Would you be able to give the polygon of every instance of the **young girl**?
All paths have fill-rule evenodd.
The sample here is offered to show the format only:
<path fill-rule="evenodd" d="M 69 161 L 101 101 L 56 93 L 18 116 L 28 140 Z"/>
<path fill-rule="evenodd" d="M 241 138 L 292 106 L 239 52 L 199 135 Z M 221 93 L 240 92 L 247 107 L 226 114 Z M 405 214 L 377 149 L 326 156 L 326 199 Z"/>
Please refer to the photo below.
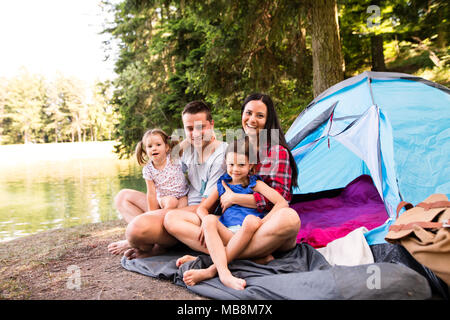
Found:
<path fill-rule="evenodd" d="M 179 208 L 187 206 L 187 194 L 189 190 L 187 182 L 181 168 L 181 164 L 170 157 L 170 152 L 175 144 L 170 142 L 170 138 L 162 129 L 152 129 L 146 131 L 142 139 L 138 144 L 136 148 L 136 157 L 138 162 L 143 168 L 143 178 L 145 179 L 147 187 L 147 205 L 149 211 L 159 209 Z"/>
<path fill-rule="evenodd" d="M 267 185 L 257 176 L 252 174 L 253 164 L 249 163 L 251 149 L 249 145 L 249 140 L 247 136 L 241 141 L 235 141 L 228 146 L 225 157 L 227 168 L 227 172 L 219 178 L 216 189 L 211 194 L 206 201 L 202 202 L 197 210 L 197 214 L 202 221 L 199 239 L 203 244 L 205 243 L 213 262 L 211 266 L 206 269 L 192 269 L 185 272 L 182 279 L 188 285 L 194 285 L 199 282 L 213 277 L 218 273 L 220 280 L 225 286 L 239 290 L 245 289 L 246 284 L 245 280 L 233 276 L 228 268 L 228 264 L 242 253 L 259 227 L 265 222 L 272 212 L 288 206 L 287 202 L 278 192 Z M 258 212 L 256 209 L 235 205 L 230 206 L 219 218 L 209 212 L 214 212 L 220 197 L 225 191 L 224 183 L 236 193 L 252 194 L 254 192 L 259 192 L 275 205 L 270 212 L 266 214 Z M 177 260 L 177 266 L 196 257 L 185 256 Z M 274 258 L 270 255 L 264 259 L 266 263 Z"/>

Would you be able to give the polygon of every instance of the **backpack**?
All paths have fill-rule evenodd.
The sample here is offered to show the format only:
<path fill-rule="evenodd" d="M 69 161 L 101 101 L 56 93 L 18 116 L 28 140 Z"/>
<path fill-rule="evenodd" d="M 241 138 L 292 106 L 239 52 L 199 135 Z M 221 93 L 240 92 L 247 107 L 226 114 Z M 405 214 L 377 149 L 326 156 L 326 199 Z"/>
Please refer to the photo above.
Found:
<path fill-rule="evenodd" d="M 385 237 L 385 241 L 396 244 L 400 244 L 407 249 L 412 256 L 420 263 L 427 267 L 432 271 L 448 285 L 450 285 L 450 202 L 445 194 L 433 194 L 414 207 L 412 204 L 404 201 L 400 202 L 397 208 L 397 218 L 394 224 L 391 225 L 388 232 Z M 407 210 L 399 217 L 399 211 L 404 208 Z"/>

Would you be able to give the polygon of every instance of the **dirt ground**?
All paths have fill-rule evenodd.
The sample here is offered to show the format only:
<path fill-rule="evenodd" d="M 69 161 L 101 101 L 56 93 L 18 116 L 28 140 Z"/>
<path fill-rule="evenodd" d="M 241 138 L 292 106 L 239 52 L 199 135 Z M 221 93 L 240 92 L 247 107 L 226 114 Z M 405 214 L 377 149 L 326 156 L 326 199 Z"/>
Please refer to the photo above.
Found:
<path fill-rule="evenodd" d="M 107 245 L 113 241 L 123 239 L 126 224 L 122 221 L 113 221 L 62 229 L 52 230 L 6 242 L 0 243 L 0 299 L 26 300 L 203 300 L 208 299 L 190 292 L 186 288 L 178 286 L 167 280 L 161 280 L 128 271 L 120 265 L 121 256 L 114 256 L 108 252 Z"/>

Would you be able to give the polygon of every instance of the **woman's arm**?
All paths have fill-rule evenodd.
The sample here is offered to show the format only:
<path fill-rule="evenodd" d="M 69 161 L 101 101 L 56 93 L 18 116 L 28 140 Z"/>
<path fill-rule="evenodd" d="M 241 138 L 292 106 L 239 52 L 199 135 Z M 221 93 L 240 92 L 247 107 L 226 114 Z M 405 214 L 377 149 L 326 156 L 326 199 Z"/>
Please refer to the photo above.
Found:
<path fill-rule="evenodd" d="M 223 187 L 224 185 L 225 191 L 220 198 L 221 208 L 222 206 L 222 212 L 223 212 L 228 208 L 234 204 L 249 208 L 256 208 L 256 202 L 254 196 L 251 194 L 239 194 L 232 191 L 229 187 L 223 180 L 222 183 Z"/>
<path fill-rule="evenodd" d="M 157 200 L 156 193 L 156 188 L 154 183 L 153 180 L 151 180 L 145 179 L 147 187 L 147 195 L 146 200 L 147 198 L 147 204 L 149 211 L 160 209 L 160 207 Z"/>
<path fill-rule="evenodd" d="M 288 203 L 276 190 L 272 188 L 262 181 L 258 180 L 256 183 L 255 187 L 253 189 L 254 191 L 259 193 L 269 200 L 273 205 L 272 209 L 269 212 L 262 220 L 263 223 L 269 219 L 273 212 L 274 212 L 282 208 L 289 207 Z"/>
<path fill-rule="evenodd" d="M 256 174 L 260 175 L 267 184 L 278 192 L 282 197 L 288 201 L 290 201 L 292 196 L 290 191 L 291 185 L 292 170 L 289 161 L 289 152 L 283 147 L 279 145 L 270 148 L 267 156 L 264 160 Z M 262 212 L 271 210 L 271 201 L 258 192 L 254 192 L 253 196 L 254 196 L 258 211 Z"/>

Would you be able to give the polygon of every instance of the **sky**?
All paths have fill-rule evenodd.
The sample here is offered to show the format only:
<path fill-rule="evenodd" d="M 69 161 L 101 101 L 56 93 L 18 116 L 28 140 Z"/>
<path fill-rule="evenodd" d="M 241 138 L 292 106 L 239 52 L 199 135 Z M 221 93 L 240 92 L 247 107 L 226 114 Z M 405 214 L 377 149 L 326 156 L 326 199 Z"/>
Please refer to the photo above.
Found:
<path fill-rule="evenodd" d="M 59 72 L 68 76 L 74 76 L 87 82 L 93 82 L 100 80 L 112 79 L 115 75 L 113 71 L 116 51 L 112 51 L 110 60 L 104 61 L 106 54 L 101 41 L 109 39 L 108 35 L 99 35 L 105 18 L 99 5 L 100 0 L 0 0 L 0 77 L 12 77 L 18 73 L 21 68 L 25 67 L 29 72 L 41 74 L 50 80 Z"/>

